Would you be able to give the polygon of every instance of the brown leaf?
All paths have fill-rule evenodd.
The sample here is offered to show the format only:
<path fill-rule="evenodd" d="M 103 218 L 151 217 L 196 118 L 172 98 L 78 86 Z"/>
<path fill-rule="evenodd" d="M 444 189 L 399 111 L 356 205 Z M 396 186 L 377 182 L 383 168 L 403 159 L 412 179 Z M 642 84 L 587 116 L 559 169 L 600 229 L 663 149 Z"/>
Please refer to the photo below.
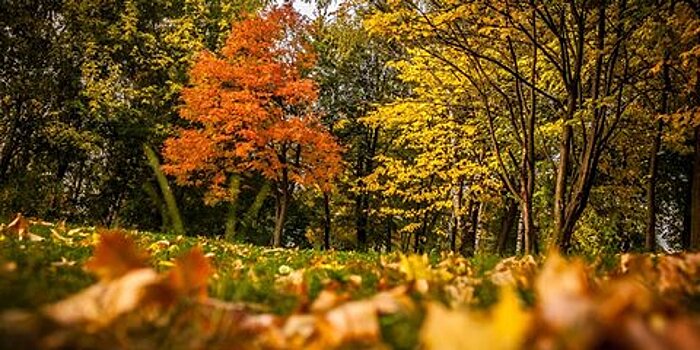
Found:
<path fill-rule="evenodd" d="M 591 298 L 591 292 L 584 265 L 579 261 L 568 262 L 557 253 L 552 253 L 547 259 L 543 268 L 535 283 L 535 288 L 538 298 L 540 315 L 547 325 L 555 330 L 562 330 L 567 329 L 583 322 L 591 316 L 593 304 Z"/>
<path fill-rule="evenodd" d="M 58 323 L 68 326 L 75 325 L 84 325 L 92 329 L 99 329 L 108 325 L 120 316 L 136 309 L 141 303 L 148 288 L 161 280 L 155 271 L 149 268 L 133 270 L 123 276 L 107 281 L 100 282 L 68 298 L 43 308 L 43 313 Z"/>
<path fill-rule="evenodd" d="M 341 302 L 347 300 L 347 296 L 342 296 L 332 291 L 323 289 L 310 306 L 310 310 L 315 313 L 325 312 L 325 311 L 329 310 L 337 305 Z"/>
<path fill-rule="evenodd" d="M 516 257 L 507 258 L 500 261 L 489 273 L 490 280 L 496 285 L 501 286 L 511 285 L 512 286 L 518 286 L 524 289 L 529 289 L 536 274 L 537 268 L 537 264 L 533 256 L 528 255 L 521 258 Z"/>
<path fill-rule="evenodd" d="M 30 238 L 30 234 L 28 230 L 29 228 L 29 221 L 20 213 L 18 213 L 14 220 L 5 227 L 4 231 L 8 236 L 16 238 L 20 240 Z"/>
<path fill-rule="evenodd" d="M 668 348 L 673 348 L 681 350 L 687 350 L 700 349 L 700 323 L 697 319 L 693 320 L 687 317 L 681 317 L 667 325 L 665 334 Z"/>
<path fill-rule="evenodd" d="M 178 296 L 192 296 L 202 300 L 207 297 L 207 285 L 208 279 L 213 270 L 208 258 L 205 257 L 201 248 L 198 246 L 176 259 L 174 268 L 168 273 L 168 284 Z"/>
<path fill-rule="evenodd" d="M 121 277 L 134 270 L 147 267 L 148 255 L 142 251 L 138 249 L 132 239 L 119 230 L 102 230 L 100 240 L 95 249 L 92 258 L 86 263 L 85 267 L 90 271 L 94 273 L 102 280 L 112 280 Z"/>
<path fill-rule="evenodd" d="M 379 315 L 394 313 L 409 307 L 411 302 L 406 295 L 407 288 L 398 288 L 392 291 L 382 292 L 369 299 L 343 303 L 323 313 L 293 315 L 287 319 L 281 332 L 286 342 L 286 348 L 321 349 L 335 348 L 349 344 L 377 344 L 380 340 Z M 328 294 L 330 296 L 322 298 L 333 298 Z"/>

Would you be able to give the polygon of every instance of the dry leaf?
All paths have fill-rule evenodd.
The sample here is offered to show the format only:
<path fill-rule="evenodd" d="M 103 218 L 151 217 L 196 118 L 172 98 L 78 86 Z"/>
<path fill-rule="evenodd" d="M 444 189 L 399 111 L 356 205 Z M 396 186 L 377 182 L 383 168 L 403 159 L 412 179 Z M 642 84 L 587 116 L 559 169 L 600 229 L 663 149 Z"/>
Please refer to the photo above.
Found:
<path fill-rule="evenodd" d="M 7 225 L 7 226 L 1 231 L 10 237 L 17 238 L 18 240 L 22 240 L 27 239 L 31 241 L 42 241 L 45 239 L 43 237 L 33 234 L 29 232 L 30 222 L 20 213 L 18 213 L 14 220 Z"/>
<path fill-rule="evenodd" d="M 542 270 L 535 283 L 535 288 L 539 302 L 538 306 L 540 315 L 547 325 L 558 331 L 583 323 L 591 316 L 592 306 L 591 293 L 585 269 L 581 261 L 568 262 L 557 253 L 552 253 L 546 261 Z"/>
<path fill-rule="evenodd" d="M 207 297 L 207 282 L 209 277 L 213 270 L 209 261 L 204 255 L 200 247 L 195 247 L 188 252 L 176 259 L 174 268 L 168 273 L 168 282 L 171 288 L 180 296 L 192 296 L 202 300 Z"/>
<path fill-rule="evenodd" d="M 117 230 L 105 230 L 101 232 L 100 239 L 93 253 L 93 257 L 85 265 L 88 270 L 94 273 L 102 280 L 110 280 L 118 278 L 125 275 L 131 271 L 147 267 L 148 256 L 143 252 L 137 248 L 133 240 L 122 232 Z"/>
<path fill-rule="evenodd" d="M 518 297 L 511 288 L 504 288 L 499 301 L 490 314 L 470 311 L 450 310 L 437 303 L 429 303 L 427 307 L 427 315 L 420 332 L 421 342 L 426 349 L 453 350 L 466 349 L 494 349 L 498 350 L 519 349 L 523 344 L 530 325 L 531 315 L 521 307 Z"/>
<path fill-rule="evenodd" d="M 69 326 L 76 325 L 85 325 L 92 329 L 98 329 L 108 325 L 118 317 L 134 310 L 140 305 L 147 288 L 161 281 L 156 271 L 148 268 L 134 270 L 123 276 L 109 281 L 102 281 L 68 298 L 46 307 L 43 310 L 46 315 L 58 323 Z"/>

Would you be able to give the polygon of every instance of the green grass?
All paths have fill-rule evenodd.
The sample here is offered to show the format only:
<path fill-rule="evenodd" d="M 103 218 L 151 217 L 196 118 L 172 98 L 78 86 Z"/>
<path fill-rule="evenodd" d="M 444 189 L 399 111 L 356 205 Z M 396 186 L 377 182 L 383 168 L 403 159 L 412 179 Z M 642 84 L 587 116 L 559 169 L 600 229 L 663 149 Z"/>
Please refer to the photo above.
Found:
<path fill-rule="evenodd" d="M 676 310 L 666 315 L 696 314 L 700 308 L 700 300 L 696 291 L 686 292 L 682 290 L 667 293 L 656 289 L 656 280 L 674 281 L 677 286 L 697 285 L 696 257 L 686 256 L 688 260 L 666 261 L 665 268 L 653 271 L 639 271 L 628 276 L 619 276 L 620 256 L 603 256 L 587 263 L 585 269 L 578 263 L 565 263 L 555 255 L 551 265 L 542 265 L 542 257 L 504 260 L 494 255 L 481 255 L 469 258 L 447 254 L 424 256 L 404 256 L 399 253 L 328 251 L 305 249 L 274 249 L 246 244 L 235 244 L 219 238 L 191 237 L 149 232 L 127 231 L 141 249 L 149 252 L 152 266 L 161 272 L 172 268 L 175 259 L 193 247 L 199 246 L 210 260 L 215 272 L 209 277 L 208 290 L 210 297 L 224 301 L 244 304 L 249 314 L 266 314 L 308 316 L 314 314 L 312 304 L 322 291 L 331 291 L 341 301 L 370 298 L 379 292 L 397 287 L 402 297 L 408 301 L 405 308 L 382 315 L 379 319 L 382 343 L 394 349 L 417 349 L 427 307 L 439 302 L 456 311 L 471 309 L 479 322 L 493 322 L 502 291 L 502 284 L 511 282 L 527 313 L 537 316 L 547 302 L 533 285 L 542 281 L 535 277 L 539 270 L 550 267 L 566 278 L 548 275 L 554 288 L 560 288 L 580 273 L 590 275 L 583 281 L 572 280 L 585 288 L 591 282 L 589 294 L 580 299 L 586 302 L 600 301 L 609 288 L 639 288 L 637 282 L 643 282 L 653 300 L 674 300 L 678 304 L 658 303 L 658 310 Z M 5 310 L 17 308 L 33 311 L 45 305 L 58 301 L 95 283 L 97 279 L 83 268 L 100 237 L 93 227 L 69 229 L 46 225 L 35 225 L 29 230 L 43 240 L 29 241 L 0 235 L 0 316 Z M 170 328 L 157 322 L 139 330 L 151 334 L 150 338 L 139 335 L 132 337 L 165 344 L 176 339 L 188 339 L 188 334 L 171 335 L 183 327 Z M 636 256 L 658 262 L 663 256 Z M 658 277 L 644 279 L 651 272 Z M 98 337 L 91 340 L 99 343 L 102 339 Z M 639 314 L 639 310 L 630 309 L 633 314 Z"/>
<path fill-rule="evenodd" d="M 210 279 L 209 296 L 222 300 L 247 303 L 263 311 L 286 315 L 312 300 L 325 288 L 330 287 L 355 299 L 371 296 L 377 292 L 380 275 L 385 275 L 380 262 L 380 254 L 370 253 L 289 249 L 285 250 L 242 244 L 233 244 L 218 238 L 190 237 L 148 232 L 132 232 L 139 246 L 151 252 L 151 264 L 159 270 L 167 270 L 175 258 L 197 244 L 210 256 L 216 272 Z M 86 287 L 95 282 L 95 278 L 82 267 L 92 254 L 92 248 L 97 236 L 92 228 L 83 228 L 71 234 L 66 229 L 61 234 L 68 242 L 52 236 L 50 227 L 32 226 L 29 231 L 46 239 L 38 242 L 5 238 L 0 241 L 0 263 L 16 265 L 10 269 L 3 268 L 0 272 L 0 309 L 17 308 L 33 309 L 61 299 Z M 296 271 L 302 271 L 304 296 L 280 282 Z M 398 285 L 402 282 L 399 273 L 387 282 Z M 393 254 L 389 259 L 398 260 L 398 255 Z"/>

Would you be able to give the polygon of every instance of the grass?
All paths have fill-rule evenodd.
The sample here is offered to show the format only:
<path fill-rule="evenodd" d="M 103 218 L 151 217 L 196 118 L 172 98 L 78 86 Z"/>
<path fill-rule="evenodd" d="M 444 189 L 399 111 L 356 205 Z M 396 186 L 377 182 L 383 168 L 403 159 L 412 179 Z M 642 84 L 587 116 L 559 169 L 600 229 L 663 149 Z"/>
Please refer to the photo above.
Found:
<path fill-rule="evenodd" d="M 209 282 L 209 296 L 226 301 L 243 303 L 255 312 L 287 315 L 306 309 L 322 290 L 332 290 L 353 300 L 371 297 L 380 289 L 404 284 L 406 280 L 397 269 L 387 269 L 387 264 L 398 264 L 400 257 L 398 253 L 383 255 L 372 252 L 326 251 L 306 249 L 273 249 L 245 244 L 234 244 L 218 238 L 180 236 L 160 233 L 131 231 L 139 247 L 150 252 L 152 266 L 159 270 L 168 270 L 176 257 L 195 246 L 200 246 L 210 259 L 215 271 Z M 0 311 L 11 309 L 37 310 L 43 306 L 63 299 L 93 284 L 97 279 L 82 267 L 91 256 L 93 248 L 99 236 L 91 226 L 61 231 L 59 236 L 51 233 L 51 227 L 33 225 L 29 231 L 45 239 L 41 241 L 20 241 L 0 236 Z M 391 347 L 398 349 L 414 349 L 419 337 L 417 331 L 424 315 L 419 313 L 389 315 L 381 320 L 381 330 Z"/>
<path fill-rule="evenodd" d="M 140 247 L 149 251 L 152 265 L 161 270 L 167 270 L 177 256 L 198 244 L 210 258 L 216 272 L 209 282 L 209 296 L 222 300 L 246 303 L 262 311 L 280 314 L 288 314 L 314 299 L 323 289 L 330 288 L 340 293 L 347 293 L 352 300 L 367 297 L 376 293 L 381 279 L 384 287 L 401 284 L 402 276 L 396 271 L 385 271 L 380 254 L 371 252 L 322 251 L 307 249 L 273 249 L 245 244 L 235 244 L 216 238 L 178 236 L 160 233 L 131 231 Z M 94 228 L 87 227 L 64 231 L 59 238 L 51 233 L 51 227 L 34 225 L 29 231 L 44 238 L 43 242 L 21 241 L 5 238 L 0 241 L 0 263 L 6 265 L 0 273 L 0 309 L 17 308 L 34 309 L 46 304 L 57 301 L 94 283 L 96 279 L 82 268 L 92 253 L 92 247 L 98 238 Z M 392 254 L 384 257 L 385 261 L 398 261 L 398 254 Z M 303 281 L 294 281 L 294 276 L 303 275 Z"/>
<path fill-rule="evenodd" d="M 566 259 L 555 253 L 543 263 L 544 257 L 527 257 L 504 260 L 497 256 L 485 255 L 469 258 L 448 254 L 421 256 L 392 253 L 333 251 L 302 249 L 274 249 L 246 244 L 235 244 L 219 238 L 191 237 L 149 232 L 128 231 L 140 249 L 150 252 L 151 266 L 162 272 L 173 267 L 175 259 L 193 247 L 200 246 L 216 271 L 209 276 L 208 293 L 211 298 L 243 305 L 246 315 L 278 315 L 276 327 L 295 323 L 290 321 L 314 317 L 317 332 L 338 332 L 318 319 L 331 314 L 314 308 L 314 302 L 323 291 L 336 297 L 336 317 L 354 314 L 341 307 L 351 305 L 353 312 L 364 309 L 379 291 L 399 290 L 399 298 L 407 301 L 401 311 L 374 314 L 382 345 L 396 349 L 416 349 L 428 339 L 444 341 L 445 325 L 435 326 L 436 305 L 448 306 L 451 311 L 442 311 L 457 327 L 451 330 L 456 344 L 479 344 L 479 337 L 491 337 L 489 332 L 511 329 L 523 330 L 511 345 L 535 339 L 554 339 L 562 344 L 578 341 L 571 334 L 587 337 L 590 346 L 625 338 L 609 336 L 619 331 L 618 324 L 634 319 L 646 327 L 642 333 L 665 342 L 668 335 L 653 327 L 648 315 L 653 315 L 672 327 L 697 327 L 688 320 L 700 320 L 700 254 L 658 255 L 602 256 L 594 260 Z M 0 317 L 7 310 L 17 308 L 32 312 L 90 286 L 97 280 L 84 267 L 101 235 L 92 227 L 65 228 L 50 224 L 38 224 L 28 228 L 36 240 L 20 240 L 0 234 Z M 140 344 L 167 344 L 185 339 L 194 339 L 178 321 L 182 319 L 189 326 L 191 319 L 171 317 L 172 323 L 154 323 L 137 329 L 152 335 L 131 334 L 127 338 Z M 105 336 L 112 337 L 106 342 L 118 344 L 124 334 L 134 323 L 129 323 L 127 314 L 124 322 L 113 322 L 114 330 L 84 337 L 82 333 L 75 333 L 75 341 L 95 342 L 93 348 L 100 348 Z M 575 315 L 581 319 L 556 334 L 548 333 L 547 327 L 539 327 L 543 319 L 555 323 L 581 304 L 592 312 Z M 516 303 L 508 303 L 505 295 L 515 296 Z M 236 338 L 239 334 L 230 331 L 221 333 Z M 346 337 L 355 328 L 348 326 L 344 329 Z M 636 341 L 639 332 L 626 335 Z M 611 317 L 612 321 L 602 325 L 599 321 Z M 202 342 L 215 339 L 199 335 Z M 197 309 L 182 309 L 182 315 Z M 621 264 L 623 260 L 629 263 L 625 269 Z M 352 325 L 363 322 L 353 318 Z M 3 344 L 0 326 L 0 349 Z M 362 299 L 361 303 L 345 303 Z M 33 335 L 19 339 L 35 339 Z"/>

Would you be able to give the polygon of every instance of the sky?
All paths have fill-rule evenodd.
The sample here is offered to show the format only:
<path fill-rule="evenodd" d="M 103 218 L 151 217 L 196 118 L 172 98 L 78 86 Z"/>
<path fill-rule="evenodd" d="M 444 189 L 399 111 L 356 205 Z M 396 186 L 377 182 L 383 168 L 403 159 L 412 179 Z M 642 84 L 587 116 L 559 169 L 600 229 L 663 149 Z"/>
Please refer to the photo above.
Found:
<path fill-rule="evenodd" d="M 315 5 L 313 2 L 309 2 L 309 3 L 298 0 L 294 2 L 294 7 L 297 11 L 303 15 L 307 16 L 309 18 L 313 18 L 314 9 Z"/>
<path fill-rule="evenodd" d="M 315 17 L 314 13 L 315 7 L 315 0 L 309 0 L 305 1 L 301 0 L 295 0 L 293 5 L 296 10 L 303 15 L 311 19 Z M 330 9 L 333 10 L 337 8 L 338 0 L 333 0 Z M 276 0 L 277 4 L 281 4 L 286 0 Z"/>

